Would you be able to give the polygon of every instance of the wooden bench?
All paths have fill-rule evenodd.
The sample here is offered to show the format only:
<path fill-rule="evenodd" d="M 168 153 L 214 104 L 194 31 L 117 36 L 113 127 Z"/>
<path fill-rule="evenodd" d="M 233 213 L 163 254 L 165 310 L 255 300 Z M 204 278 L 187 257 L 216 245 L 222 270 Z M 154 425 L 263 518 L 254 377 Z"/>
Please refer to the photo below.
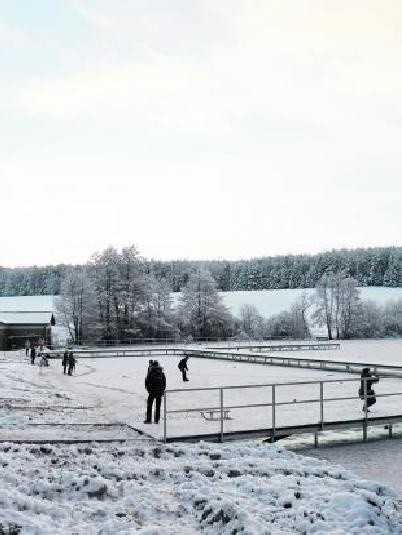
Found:
<path fill-rule="evenodd" d="M 201 416 L 205 419 L 209 421 L 220 421 L 221 417 L 221 410 L 219 409 L 211 409 L 209 410 L 201 411 Z M 222 412 L 223 412 L 223 419 L 225 420 L 229 420 L 233 419 L 228 415 L 231 411 L 230 409 L 226 409 L 224 408 Z"/>

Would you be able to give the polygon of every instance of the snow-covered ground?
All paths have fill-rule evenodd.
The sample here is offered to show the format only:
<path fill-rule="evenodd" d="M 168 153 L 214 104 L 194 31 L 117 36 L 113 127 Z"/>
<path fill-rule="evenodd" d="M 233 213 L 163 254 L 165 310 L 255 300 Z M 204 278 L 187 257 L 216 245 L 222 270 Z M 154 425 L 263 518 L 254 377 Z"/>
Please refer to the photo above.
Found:
<path fill-rule="evenodd" d="M 5 533 L 48 534 L 121 534 L 140 533 L 145 535 L 190 534 L 231 534 L 242 533 L 251 535 L 312 533 L 319 534 L 397 534 L 402 532 L 402 524 L 396 498 L 392 491 L 377 483 L 361 479 L 344 469 L 310 457 L 302 457 L 274 446 L 260 445 L 210 445 L 206 444 L 161 446 L 144 441 L 129 445 L 95 445 L 44 446 L 1 444 L 0 459 L 3 469 L 0 473 L 0 529 Z"/>
<path fill-rule="evenodd" d="M 55 534 L 62 533 L 142 533 L 146 534 L 195 533 L 340 533 L 402 533 L 397 495 L 381 486 L 386 482 L 394 487 L 394 480 L 381 470 L 381 461 L 393 458 L 377 446 L 378 456 L 372 455 L 369 471 L 357 462 L 361 455 L 347 454 L 345 464 L 357 473 L 358 477 L 337 466 L 328 465 L 323 461 L 299 456 L 276 446 L 254 444 L 211 445 L 207 444 L 164 446 L 131 428 L 142 429 L 157 437 L 162 435 L 163 425 L 143 426 L 146 396 L 143 383 L 149 358 L 125 358 L 79 359 L 75 377 L 63 376 L 60 361 L 51 361 L 50 369 L 31 366 L 20 353 L 6 353 L 0 359 L 0 490 L 0 533 L 14 533 L 7 530 L 10 525 L 23 526 L 21 533 Z M 181 394 L 169 394 L 167 407 L 171 409 L 218 405 L 217 391 L 191 392 L 190 388 L 335 379 L 335 383 L 325 388 L 326 395 L 356 394 L 357 383 L 344 382 L 346 375 L 313 370 L 196 359 L 189 359 L 190 383 L 184 384 L 177 368 L 178 357 L 159 358 L 165 369 L 169 389 L 185 389 Z M 343 360 L 370 355 L 375 361 L 386 362 L 401 354 L 402 341 L 343 342 L 341 351 L 333 351 L 334 357 Z M 218 431 L 218 424 L 206 420 L 198 412 L 169 415 L 168 431 L 171 435 Z M 271 408 L 232 409 L 232 420 L 225 422 L 225 430 L 270 426 Z M 277 410 L 277 426 L 319 419 L 318 404 L 296 404 Z M 224 405 L 271 402 L 270 388 L 232 389 L 224 394 Z M 330 403 L 325 409 L 326 419 L 362 417 L 360 399 L 341 403 Z M 319 396 L 317 385 L 277 387 L 277 400 L 300 400 Z M 125 444 L 86 444 L 64 445 L 12 444 L 6 442 L 17 439 L 28 441 L 127 439 Z M 383 398 L 377 402 L 374 415 L 400 412 L 401 398 Z M 376 389 L 378 393 L 398 387 L 402 393 L 402 380 L 390 379 L 381 382 Z M 327 456 L 331 463 L 343 461 L 341 451 L 338 456 Z M 396 455 L 397 440 L 382 442 L 393 447 Z M 327 455 L 325 449 L 308 452 L 314 455 Z M 381 483 L 364 482 L 362 478 L 374 478 Z"/>

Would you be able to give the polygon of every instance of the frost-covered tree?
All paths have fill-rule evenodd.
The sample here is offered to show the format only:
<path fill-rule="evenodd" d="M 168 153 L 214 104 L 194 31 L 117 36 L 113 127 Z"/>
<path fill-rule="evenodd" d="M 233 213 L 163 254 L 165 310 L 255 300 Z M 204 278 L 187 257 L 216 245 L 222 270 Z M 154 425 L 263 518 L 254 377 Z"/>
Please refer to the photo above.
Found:
<path fill-rule="evenodd" d="M 78 344 L 92 337 L 96 331 L 96 322 L 97 312 L 95 287 L 86 269 L 82 268 L 81 270 L 72 270 L 67 272 L 61 284 L 60 296 L 56 299 L 56 306 L 59 318 L 61 318 L 61 324 L 68 328 L 72 339 Z"/>
<path fill-rule="evenodd" d="M 172 300 L 168 283 L 162 280 L 158 281 L 153 275 L 147 275 L 145 278 L 144 304 L 138 318 L 138 322 L 143 336 L 153 338 L 177 336 L 178 331 L 174 314 L 172 307 Z"/>
<path fill-rule="evenodd" d="M 359 294 L 356 280 L 350 277 L 346 277 L 341 273 L 334 273 L 330 272 L 324 274 L 317 285 L 316 290 L 316 309 L 313 316 L 319 324 L 326 326 L 329 340 L 333 339 L 335 335 L 337 339 L 349 337 L 353 321 L 356 317 L 359 303 Z"/>
<path fill-rule="evenodd" d="M 255 305 L 246 304 L 241 307 L 239 315 L 239 328 L 241 332 L 247 335 L 247 337 L 257 339 L 263 336 L 264 328 L 264 320 Z"/>
<path fill-rule="evenodd" d="M 228 309 L 223 305 L 221 297 L 217 291 L 216 284 L 209 271 L 201 270 L 191 276 L 188 283 L 182 293 L 177 313 L 179 325 L 184 332 L 193 336 L 202 338 L 226 336 L 230 334 L 232 326 L 233 319 Z"/>
<path fill-rule="evenodd" d="M 274 338 L 277 337 L 286 337 L 300 339 L 304 339 L 310 335 L 307 318 L 307 311 L 311 305 L 311 301 L 305 293 L 293 303 L 290 309 L 282 312 L 269 318 L 266 323 L 266 335 Z"/>
<path fill-rule="evenodd" d="M 129 337 L 139 336 L 140 332 L 137 319 L 144 305 L 146 287 L 145 282 L 143 262 L 134 246 L 123 248 L 120 254 L 115 248 L 110 247 L 100 253 L 95 254 L 92 258 L 91 267 L 96 287 L 96 291 L 99 313 L 99 320 L 102 326 L 103 338 L 108 339 L 119 339 L 123 340 Z"/>

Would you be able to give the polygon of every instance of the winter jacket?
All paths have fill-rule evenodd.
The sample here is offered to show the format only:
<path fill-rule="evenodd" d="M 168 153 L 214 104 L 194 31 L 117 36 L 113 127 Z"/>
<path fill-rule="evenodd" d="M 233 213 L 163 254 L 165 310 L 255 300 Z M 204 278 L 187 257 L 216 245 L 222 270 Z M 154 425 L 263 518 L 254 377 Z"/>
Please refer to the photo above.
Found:
<path fill-rule="evenodd" d="M 162 370 L 162 368 L 158 366 L 159 367 L 152 367 L 149 372 L 145 380 L 145 387 L 149 394 L 156 396 L 163 396 L 166 386 L 166 379 L 165 375 Z"/>
<path fill-rule="evenodd" d="M 359 397 L 364 400 L 364 383 L 366 382 L 367 384 L 367 395 L 371 395 L 375 394 L 375 393 L 372 387 L 373 383 L 375 383 L 379 382 L 379 378 L 369 372 L 367 373 L 362 373 L 362 378 L 361 385 L 359 389 Z M 367 378 L 368 379 L 364 382 L 363 378 Z"/>
<path fill-rule="evenodd" d="M 184 358 L 179 361 L 178 367 L 180 371 L 187 370 L 188 372 L 187 362 L 187 358 Z"/>

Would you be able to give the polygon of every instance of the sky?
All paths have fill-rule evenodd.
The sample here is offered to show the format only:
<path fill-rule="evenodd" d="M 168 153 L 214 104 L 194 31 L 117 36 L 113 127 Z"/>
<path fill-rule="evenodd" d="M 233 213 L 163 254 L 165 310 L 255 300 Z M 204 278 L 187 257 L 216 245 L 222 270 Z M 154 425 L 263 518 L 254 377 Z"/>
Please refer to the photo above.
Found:
<path fill-rule="evenodd" d="M 401 143 L 402 123 L 402 2 L 398 0 L 69 0 L 0 0 L 0 266 L 86 262 L 92 253 L 113 245 L 118 248 L 135 243 L 142 256 L 150 258 L 233 259 L 292 253 L 313 253 L 334 248 L 401 245 L 402 217 Z"/>

